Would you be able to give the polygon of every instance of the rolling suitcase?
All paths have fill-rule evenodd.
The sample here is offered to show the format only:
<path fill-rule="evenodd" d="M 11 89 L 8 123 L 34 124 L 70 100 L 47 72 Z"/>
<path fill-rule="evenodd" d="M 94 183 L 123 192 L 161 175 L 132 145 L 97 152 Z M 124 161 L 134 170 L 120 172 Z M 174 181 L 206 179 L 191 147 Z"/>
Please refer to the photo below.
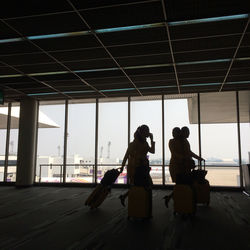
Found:
<path fill-rule="evenodd" d="M 128 219 L 132 217 L 133 218 L 151 218 L 152 216 L 152 190 L 146 190 L 145 187 L 141 186 L 133 186 L 129 189 L 128 200 Z"/>
<path fill-rule="evenodd" d="M 94 190 L 90 195 L 85 202 L 85 205 L 90 207 L 91 209 L 96 208 L 100 206 L 107 196 L 110 190 L 109 190 L 108 186 L 104 186 L 103 184 L 98 184 Z"/>
<path fill-rule="evenodd" d="M 204 164 L 202 169 L 202 165 L 198 167 L 198 170 L 195 170 L 194 181 L 193 187 L 194 187 L 196 199 L 196 203 L 200 204 L 198 203 L 209 205 L 210 201 L 210 186 L 209 181 L 205 179 L 207 172 L 205 169 L 205 162 L 204 160 Z"/>
<path fill-rule="evenodd" d="M 101 181 L 101 185 L 102 184 L 105 186 L 111 186 L 116 180 L 120 174 L 121 172 L 121 168 L 117 168 L 119 169 L 112 169 L 107 171 L 104 175 Z"/>
<path fill-rule="evenodd" d="M 91 209 L 96 208 L 100 206 L 107 196 L 111 189 L 112 184 L 115 182 L 121 172 L 121 168 L 117 169 L 112 169 L 107 171 L 104 175 L 101 181 L 101 184 L 98 184 L 97 186 L 87 199 L 85 202 L 85 205 L 90 207 Z"/>
<path fill-rule="evenodd" d="M 206 204 L 208 206 L 210 202 L 210 186 L 208 181 L 206 180 L 205 179 L 203 183 L 195 182 L 194 182 L 193 186 L 195 190 L 196 199 L 196 203 Z"/>
<path fill-rule="evenodd" d="M 195 201 L 194 192 L 191 186 L 190 185 L 180 184 L 176 184 L 174 187 L 173 193 L 174 209 L 174 215 L 178 214 L 187 215 L 194 215 L 196 211 L 196 205 Z"/>

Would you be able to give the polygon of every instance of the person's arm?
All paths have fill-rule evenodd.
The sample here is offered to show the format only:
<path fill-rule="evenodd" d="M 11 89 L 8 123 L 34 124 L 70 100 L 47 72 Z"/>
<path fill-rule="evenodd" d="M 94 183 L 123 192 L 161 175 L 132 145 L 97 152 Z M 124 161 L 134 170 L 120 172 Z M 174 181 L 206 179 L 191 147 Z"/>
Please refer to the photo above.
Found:
<path fill-rule="evenodd" d="M 128 147 L 123 159 L 121 169 L 121 173 L 123 171 L 124 167 L 129 156 L 129 147 Z"/>
<path fill-rule="evenodd" d="M 190 150 L 190 156 L 196 159 L 201 161 L 204 160 L 202 157 L 200 157 Z"/>
<path fill-rule="evenodd" d="M 153 154 L 155 153 L 155 142 L 153 140 L 153 134 L 151 133 L 149 134 L 151 146 L 149 148 L 149 152 Z"/>
<path fill-rule="evenodd" d="M 191 150 L 190 145 L 188 140 L 185 140 L 184 142 L 187 148 L 187 155 L 188 153 L 187 158 L 191 157 L 192 159 L 192 157 L 196 159 L 201 161 L 204 160 L 204 159 L 200 157 L 193 152 Z"/>

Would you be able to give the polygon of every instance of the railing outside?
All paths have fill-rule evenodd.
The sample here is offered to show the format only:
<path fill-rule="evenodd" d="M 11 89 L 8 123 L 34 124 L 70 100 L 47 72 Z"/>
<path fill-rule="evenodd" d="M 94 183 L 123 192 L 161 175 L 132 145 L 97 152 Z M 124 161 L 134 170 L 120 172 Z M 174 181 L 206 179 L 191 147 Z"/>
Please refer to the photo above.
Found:
<path fill-rule="evenodd" d="M 222 166 L 207 165 L 206 168 L 208 172 L 206 177 L 209 181 L 212 186 L 240 186 L 240 182 L 239 175 L 240 175 L 238 166 L 228 166 L 220 165 Z M 66 164 L 66 183 L 94 183 L 94 164 Z M 39 176 L 36 176 L 36 182 L 43 183 L 43 182 L 62 183 L 63 181 L 63 164 L 40 164 L 39 169 Z M 162 165 L 156 164 L 150 165 L 151 169 L 150 174 L 154 184 L 163 185 L 162 170 Z M 97 169 L 97 183 L 99 183 L 107 170 L 120 167 L 122 165 L 119 163 L 115 164 L 98 164 Z M 122 174 L 121 173 L 116 182 L 118 184 L 127 184 L 127 173 L 125 168 Z M 173 184 L 170 175 L 169 171 L 169 167 L 167 164 L 165 167 L 165 184 L 169 185 Z"/>
<path fill-rule="evenodd" d="M 16 180 L 16 171 L 17 167 L 13 165 L 9 166 L 8 166 L 7 170 L 6 181 L 9 182 L 15 182 Z M 0 182 L 3 182 L 4 180 L 4 170 L 5 170 L 4 166 L 0 166 Z"/>

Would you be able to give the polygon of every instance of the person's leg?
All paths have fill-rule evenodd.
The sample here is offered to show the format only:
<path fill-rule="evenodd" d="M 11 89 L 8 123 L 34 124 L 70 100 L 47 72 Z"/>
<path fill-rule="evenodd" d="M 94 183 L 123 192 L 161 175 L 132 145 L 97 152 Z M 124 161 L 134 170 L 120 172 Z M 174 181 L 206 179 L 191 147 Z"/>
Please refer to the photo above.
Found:
<path fill-rule="evenodd" d="M 164 196 L 163 199 L 165 199 L 165 205 L 168 209 L 168 204 L 171 199 L 172 199 L 173 195 L 173 191 L 168 195 Z"/>
<path fill-rule="evenodd" d="M 148 184 L 149 200 L 149 218 L 150 218 L 154 217 L 152 215 L 153 204 L 152 197 L 152 192 L 153 182 L 151 177 L 148 172 Z"/>
<path fill-rule="evenodd" d="M 149 218 L 152 218 L 153 217 L 152 214 L 153 205 L 152 202 L 153 204 L 152 199 L 152 189 L 150 189 L 148 190 L 149 194 Z"/>
<path fill-rule="evenodd" d="M 172 181 L 177 184 L 182 184 L 183 182 L 183 175 L 181 174 L 178 174 L 170 176 L 172 177 Z M 163 197 L 165 200 L 165 205 L 168 209 L 168 205 L 169 201 L 173 198 L 173 190 L 170 194 Z"/>
<path fill-rule="evenodd" d="M 188 183 L 189 185 L 190 182 L 188 177 L 188 181 L 185 174 L 177 174 L 176 177 L 175 181 L 177 185 L 178 184 L 186 184 Z M 169 201 L 173 198 L 173 191 L 168 195 L 167 195 L 164 197 L 165 201 L 165 205 L 168 209 L 168 205 Z"/>
<path fill-rule="evenodd" d="M 120 201 L 123 207 L 124 206 L 125 208 L 125 199 L 127 198 L 129 191 L 128 191 L 122 195 L 119 196 Z"/>

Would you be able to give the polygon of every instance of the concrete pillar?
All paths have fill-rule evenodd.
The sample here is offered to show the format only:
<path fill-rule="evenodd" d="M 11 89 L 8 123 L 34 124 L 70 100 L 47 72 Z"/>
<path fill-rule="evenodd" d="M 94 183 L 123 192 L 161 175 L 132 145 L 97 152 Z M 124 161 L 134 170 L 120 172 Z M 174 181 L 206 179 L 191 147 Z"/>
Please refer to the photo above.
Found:
<path fill-rule="evenodd" d="M 37 125 L 38 107 L 38 103 L 35 99 L 28 98 L 20 101 L 20 107 L 19 131 L 18 146 L 17 164 L 16 187 L 27 187 L 33 185 L 34 179 L 35 166 L 36 150 L 36 135 Z"/>

